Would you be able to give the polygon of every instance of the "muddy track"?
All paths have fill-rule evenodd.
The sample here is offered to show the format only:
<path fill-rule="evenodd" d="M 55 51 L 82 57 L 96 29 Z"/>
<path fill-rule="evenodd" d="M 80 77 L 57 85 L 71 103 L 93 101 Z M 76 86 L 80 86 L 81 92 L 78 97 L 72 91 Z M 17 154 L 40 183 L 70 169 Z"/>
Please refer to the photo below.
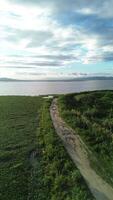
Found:
<path fill-rule="evenodd" d="M 84 143 L 81 139 L 79 135 L 75 134 L 74 130 L 67 126 L 67 125 L 60 116 L 58 111 L 57 100 L 58 99 L 54 99 L 52 103 L 50 108 L 50 112 L 54 127 L 55 127 L 56 132 L 59 136 L 63 142 L 64 145 L 66 149 L 73 161 L 80 171 L 86 182 L 88 186 L 94 197 L 98 200 L 113 200 L 113 188 L 107 183 L 98 175 L 96 173 L 91 167 L 89 163 L 88 154 Z"/>

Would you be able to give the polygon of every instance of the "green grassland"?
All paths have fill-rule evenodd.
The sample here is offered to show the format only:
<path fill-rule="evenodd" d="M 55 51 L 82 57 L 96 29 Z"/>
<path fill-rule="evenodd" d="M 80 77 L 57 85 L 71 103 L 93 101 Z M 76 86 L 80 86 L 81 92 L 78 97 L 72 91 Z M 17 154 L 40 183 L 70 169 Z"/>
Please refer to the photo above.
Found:
<path fill-rule="evenodd" d="M 36 130 L 38 123 L 38 110 L 40 110 L 41 102 L 40 98 L 24 97 L 0 97 L 0 199 L 5 200 L 27 199 L 30 179 L 29 178 L 31 174 L 31 168 L 29 160 L 29 155 L 31 150 L 35 147 L 36 143 Z"/>
<path fill-rule="evenodd" d="M 73 94 L 63 95 L 59 97 L 59 108 L 61 115 L 70 126 L 74 129 L 76 133 L 80 135 L 90 150 L 89 153 L 91 164 L 100 175 L 110 183 L 113 185 L 113 91 L 96 91 L 94 92 L 86 92 L 77 94 Z"/>
<path fill-rule="evenodd" d="M 94 200 L 87 186 L 78 169 L 76 168 L 66 152 L 60 140 L 56 134 L 51 121 L 49 111 L 51 100 L 45 100 L 41 97 L 0 97 L 0 199 L 3 200 L 67 200 Z"/>

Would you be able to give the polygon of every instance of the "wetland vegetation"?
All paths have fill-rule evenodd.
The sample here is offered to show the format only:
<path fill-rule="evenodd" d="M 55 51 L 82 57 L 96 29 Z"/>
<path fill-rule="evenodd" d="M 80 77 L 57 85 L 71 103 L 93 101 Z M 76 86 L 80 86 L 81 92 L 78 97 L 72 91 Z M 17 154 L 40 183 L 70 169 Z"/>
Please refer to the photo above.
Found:
<path fill-rule="evenodd" d="M 75 166 L 64 148 L 62 143 L 59 138 L 56 134 L 51 121 L 49 110 L 51 100 L 40 97 L 18 97 L 0 97 L 0 199 L 5 200 L 48 200 L 92 200 L 94 199 L 91 194 L 84 180 L 79 171 Z"/>
<path fill-rule="evenodd" d="M 113 91 L 96 91 L 94 92 L 86 92 L 74 94 L 62 95 L 59 98 L 59 108 L 61 115 L 70 126 L 74 129 L 76 133 L 80 135 L 90 151 L 89 150 L 90 163 L 93 168 L 95 168 L 96 172 L 102 176 L 105 180 L 113 185 Z"/>

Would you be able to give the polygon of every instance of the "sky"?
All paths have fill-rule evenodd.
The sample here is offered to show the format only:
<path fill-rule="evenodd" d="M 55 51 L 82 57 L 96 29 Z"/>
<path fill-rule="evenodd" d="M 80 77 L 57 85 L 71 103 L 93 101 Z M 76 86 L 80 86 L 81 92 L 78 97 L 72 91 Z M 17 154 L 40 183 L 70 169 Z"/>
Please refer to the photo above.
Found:
<path fill-rule="evenodd" d="M 5 77 L 17 79 L 31 79 L 35 80 L 42 79 L 57 79 L 90 76 L 113 76 L 113 0 L 36 0 L 0 0 L 0 77 Z"/>

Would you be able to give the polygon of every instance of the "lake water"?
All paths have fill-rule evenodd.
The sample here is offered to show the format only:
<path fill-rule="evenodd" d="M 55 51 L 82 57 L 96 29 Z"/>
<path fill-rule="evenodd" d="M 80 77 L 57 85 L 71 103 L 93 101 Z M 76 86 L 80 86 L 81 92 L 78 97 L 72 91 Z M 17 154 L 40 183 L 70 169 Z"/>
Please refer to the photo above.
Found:
<path fill-rule="evenodd" d="M 26 82 L 0 82 L 0 95 L 27 95 L 34 96 L 52 94 L 62 94 L 78 92 L 84 91 L 103 90 L 107 90 L 105 89 L 112 90 L 113 90 L 113 80 L 90 80 L 86 81 L 82 81 L 64 82 Z"/>

